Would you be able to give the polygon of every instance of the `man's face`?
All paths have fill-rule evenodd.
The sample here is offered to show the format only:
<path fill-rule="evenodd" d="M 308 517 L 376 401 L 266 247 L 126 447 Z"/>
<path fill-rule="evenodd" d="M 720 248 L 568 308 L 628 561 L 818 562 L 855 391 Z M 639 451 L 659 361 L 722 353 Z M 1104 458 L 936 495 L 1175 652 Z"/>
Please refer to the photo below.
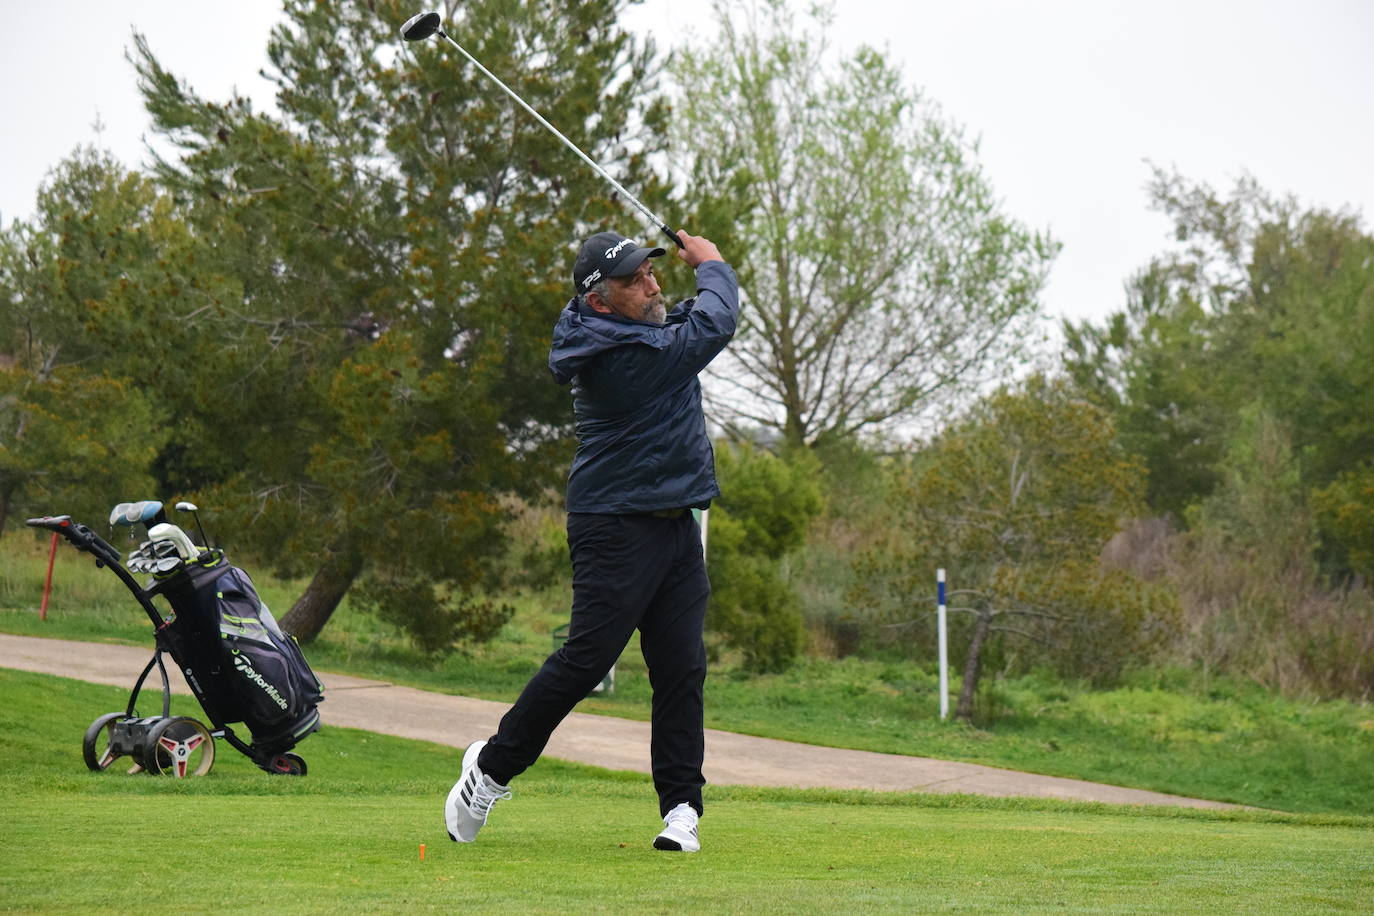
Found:
<path fill-rule="evenodd" d="M 661 324 L 666 320 L 666 305 L 652 268 L 651 262 L 647 259 L 634 274 L 623 278 L 610 278 L 607 282 L 607 295 L 604 299 L 598 296 L 594 298 L 605 307 L 597 310 L 611 312 L 625 318 Z"/>

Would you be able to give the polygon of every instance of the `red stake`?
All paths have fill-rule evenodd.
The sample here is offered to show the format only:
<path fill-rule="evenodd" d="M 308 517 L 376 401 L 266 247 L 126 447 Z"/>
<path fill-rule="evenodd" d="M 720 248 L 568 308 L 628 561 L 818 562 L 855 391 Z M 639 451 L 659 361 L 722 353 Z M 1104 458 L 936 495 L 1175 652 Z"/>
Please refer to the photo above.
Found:
<path fill-rule="evenodd" d="M 49 600 L 54 565 L 59 539 L 58 533 L 54 531 L 51 541 L 50 554 L 45 584 L 40 609 L 40 620 L 46 620 L 46 612 Z"/>

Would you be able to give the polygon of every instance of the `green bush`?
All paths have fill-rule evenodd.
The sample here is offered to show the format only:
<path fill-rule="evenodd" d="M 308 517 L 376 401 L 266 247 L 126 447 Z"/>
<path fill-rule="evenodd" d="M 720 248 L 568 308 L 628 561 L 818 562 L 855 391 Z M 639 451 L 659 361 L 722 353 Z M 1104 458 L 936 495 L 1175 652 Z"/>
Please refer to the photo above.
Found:
<path fill-rule="evenodd" d="M 462 595 L 444 596 L 431 583 L 421 580 L 418 574 L 406 580 L 388 581 L 369 578 L 353 589 L 352 595 L 361 607 L 373 610 L 379 619 L 395 625 L 409 635 L 417 648 L 427 654 L 450 652 L 456 644 L 491 640 L 511 618 L 514 612 L 508 604 Z"/>
<path fill-rule="evenodd" d="M 744 668 L 756 672 L 778 671 L 787 667 L 805 645 L 805 634 L 798 596 L 780 579 L 773 560 L 732 549 L 713 562 L 712 578 L 722 583 L 716 590 L 710 606 L 709 623 L 711 631 L 742 652 Z M 712 531 L 716 543 L 740 544 L 742 528 L 733 518 L 713 518 Z"/>
<path fill-rule="evenodd" d="M 1116 686 L 1125 672 L 1148 663 L 1177 631 L 1181 610 L 1175 590 L 1166 585 L 1147 582 L 1126 571 L 1100 568 L 1096 563 L 1071 562 L 1054 568 L 1040 583 L 1039 598 L 1054 607 L 1061 620 L 1047 634 L 1045 660 L 1061 677 L 1086 680 L 1096 686 Z"/>
<path fill-rule="evenodd" d="M 1346 562 L 1352 571 L 1370 581 L 1374 581 L 1374 464 L 1341 475 L 1335 482 L 1314 494 L 1314 507 L 1322 529 L 1344 554 Z"/>
<path fill-rule="evenodd" d="M 1288 427 L 1262 408 L 1252 407 L 1241 412 L 1238 431 L 1227 447 L 1227 475 L 1215 492 L 1189 509 L 1190 530 L 1174 539 L 1168 573 L 1180 591 L 1186 618 L 1181 638 L 1174 650 L 1179 661 L 1254 679 L 1267 686 L 1293 693 L 1315 691 L 1322 696 L 1367 699 L 1374 691 L 1374 599 L 1367 588 L 1328 585 L 1318 568 L 1318 521 L 1299 476 L 1303 456 L 1294 448 Z M 1319 495 L 1317 512 L 1328 506 Z"/>
<path fill-rule="evenodd" d="M 708 628 L 715 639 L 742 652 L 746 669 L 753 671 L 776 671 L 787 667 L 805 645 L 800 598 L 781 573 L 781 561 L 803 544 L 808 524 L 821 508 L 821 491 L 817 479 L 817 463 L 808 453 L 797 453 L 784 458 L 744 445 L 718 448 L 717 463 L 723 495 L 710 512 L 708 567 L 714 591 L 708 611 Z"/>

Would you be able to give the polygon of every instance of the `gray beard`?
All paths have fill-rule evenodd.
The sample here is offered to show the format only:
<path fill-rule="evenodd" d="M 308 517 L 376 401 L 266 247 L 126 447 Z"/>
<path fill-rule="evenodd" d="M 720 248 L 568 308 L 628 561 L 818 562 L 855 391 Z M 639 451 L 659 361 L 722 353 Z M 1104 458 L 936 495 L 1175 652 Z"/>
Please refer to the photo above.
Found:
<path fill-rule="evenodd" d="M 659 325 L 665 324 L 666 320 L 666 303 L 664 298 L 661 294 L 656 296 L 645 304 L 641 320 Z"/>

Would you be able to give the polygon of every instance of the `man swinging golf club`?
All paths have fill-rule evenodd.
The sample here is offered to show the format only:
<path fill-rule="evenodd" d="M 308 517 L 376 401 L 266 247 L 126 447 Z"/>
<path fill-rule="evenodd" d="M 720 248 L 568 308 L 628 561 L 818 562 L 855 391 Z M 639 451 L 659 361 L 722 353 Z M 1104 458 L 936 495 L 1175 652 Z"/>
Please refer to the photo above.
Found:
<path fill-rule="evenodd" d="M 554 329 L 548 366 L 559 384 L 572 383 L 578 443 L 567 486 L 567 535 L 573 570 L 572 616 L 567 642 L 549 657 L 501 721 L 496 734 L 466 748 L 460 777 L 446 798 L 445 821 L 452 840 L 473 842 L 495 802 L 510 797 L 509 783 L 538 759 L 554 729 L 606 674 L 638 628 L 652 690 L 651 772 L 665 826 L 652 843 L 657 850 L 699 851 L 697 823 L 702 810 L 704 736 L 703 687 L 707 665 L 702 632 L 709 587 L 697 524 L 689 509 L 706 507 L 719 494 L 697 375 L 728 343 L 736 330 L 739 304 L 736 276 L 712 242 L 680 231 L 678 256 L 696 270 L 697 295 L 667 310 L 650 262 L 665 249 L 642 247 L 615 232 L 601 232 L 584 241 L 573 265 L 574 296 L 563 310 Z"/>

